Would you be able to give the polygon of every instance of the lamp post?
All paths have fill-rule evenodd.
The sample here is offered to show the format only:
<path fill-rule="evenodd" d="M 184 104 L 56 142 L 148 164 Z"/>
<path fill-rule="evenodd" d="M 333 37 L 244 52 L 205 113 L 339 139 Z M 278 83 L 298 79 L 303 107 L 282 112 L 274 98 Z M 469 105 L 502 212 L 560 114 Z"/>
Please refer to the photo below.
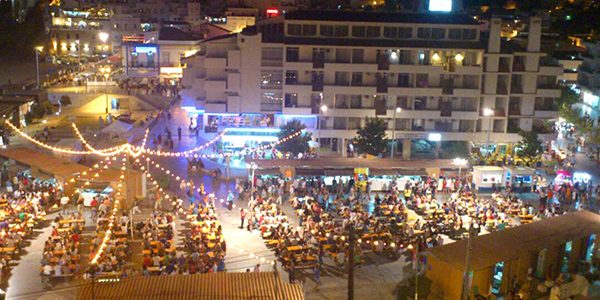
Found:
<path fill-rule="evenodd" d="M 462 167 L 466 166 L 468 162 L 466 159 L 460 158 L 456 158 L 453 160 L 453 164 L 457 166 L 458 166 L 459 170 L 458 174 L 459 180 L 461 176 L 461 171 Z"/>
<path fill-rule="evenodd" d="M 81 45 L 80 40 L 76 40 L 75 42 L 77 45 L 77 49 L 78 53 L 77 58 L 78 56 L 78 70 L 80 74 L 81 72 Z"/>
<path fill-rule="evenodd" d="M 492 126 L 493 119 L 492 118 L 494 115 L 494 110 L 490 108 L 484 108 L 483 111 L 483 115 L 489 117 L 488 124 L 487 140 L 486 145 L 487 156 L 491 155 L 490 154 L 489 148 L 490 144 L 490 138 L 491 134 Z"/>
<path fill-rule="evenodd" d="M 254 179 L 255 175 L 255 171 L 258 167 L 258 165 L 254 162 L 249 163 L 251 164 L 247 164 L 247 169 L 248 167 L 251 171 L 251 199 L 253 202 L 254 198 L 254 185 L 255 180 Z"/>
<path fill-rule="evenodd" d="M 318 145 L 317 152 L 320 152 L 321 144 L 321 128 L 322 114 L 327 112 L 328 108 L 327 105 L 324 104 L 320 106 L 319 111 L 319 115 L 317 127 L 318 127 Z"/>
<path fill-rule="evenodd" d="M 109 34 L 105 32 L 100 32 L 98 35 L 99 40 L 103 43 L 101 44 L 106 44 L 107 41 L 109 37 Z M 102 52 L 102 50 L 104 48 L 100 48 Z"/>
<path fill-rule="evenodd" d="M 106 105 L 105 112 L 108 116 L 109 111 L 109 107 L 108 88 L 108 78 L 110 74 L 111 70 L 110 66 L 105 66 L 107 67 L 102 67 L 100 68 L 100 72 L 104 75 L 105 81 L 105 97 Z"/>
<path fill-rule="evenodd" d="M 401 112 L 402 110 L 402 108 L 400 107 L 396 107 L 394 111 L 393 117 L 392 132 L 392 140 L 393 140 L 391 152 L 391 159 L 393 159 L 397 141 L 395 133 L 396 133 L 396 114 Z"/>
<path fill-rule="evenodd" d="M 43 50 L 43 46 L 38 46 L 34 48 L 36 61 L 36 79 L 37 89 L 40 89 L 40 82 L 39 63 L 39 52 L 40 54 Z"/>
<path fill-rule="evenodd" d="M 418 300 L 418 283 L 419 267 L 419 263 L 418 256 L 419 246 L 418 241 L 414 246 L 411 244 L 408 245 L 407 249 L 412 252 L 413 252 L 413 261 L 415 268 L 415 295 L 413 299 Z"/>

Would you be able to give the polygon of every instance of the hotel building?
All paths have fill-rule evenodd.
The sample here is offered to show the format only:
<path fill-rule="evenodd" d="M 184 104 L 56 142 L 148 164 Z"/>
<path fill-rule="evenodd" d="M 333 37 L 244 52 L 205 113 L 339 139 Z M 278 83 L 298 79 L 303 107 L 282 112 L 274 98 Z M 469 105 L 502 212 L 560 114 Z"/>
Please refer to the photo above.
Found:
<path fill-rule="evenodd" d="M 545 141 L 553 137 L 550 122 L 558 117 L 554 100 L 562 95 L 556 79 L 564 70 L 540 49 L 541 20 L 533 16 L 528 22 L 528 38 L 520 42 L 501 39 L 501 21 L 493 18 L 487 27 L 466 15 L 450 13 L 319 11 L 292 11 L 280 16 L 263 20 L 239 33 L 220 36 L 202 41 L 199 53 L 185 60 L 186 68 L 182 79 L 184 104 L 200 114 L 206 131 L 220 131 L 226 127 L 268 127 L 277 127 L 292 119 L 300 119 L 320 142 L 322 146 L 345 155 L 347 145 L 367 117 L 384 118 L 388 123 L 387 137 L 398 141 L 396 152 L 409 159 L 413 143 L 430 144 L 437 156 L 442 141 L 466 141 L 485 145 L 489 137 L 493 145 L 519 142 L 519 130 L 536 130 Z"/>

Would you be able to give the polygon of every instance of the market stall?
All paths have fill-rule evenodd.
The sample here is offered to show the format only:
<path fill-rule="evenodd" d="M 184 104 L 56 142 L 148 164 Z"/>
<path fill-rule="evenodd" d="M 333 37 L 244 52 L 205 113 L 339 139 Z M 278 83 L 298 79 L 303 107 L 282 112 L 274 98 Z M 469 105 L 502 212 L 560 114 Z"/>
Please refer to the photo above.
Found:
<path fill-rule="evenodd" d="M 492 166 L 473 166 L 473 183 L 476 189 L 480 191 L 490 191 L 494 188 L 500 189 L 505 185 L 503 180 L 504 174 L 504 170 L 502 167 Z"/>
<path fill-rule="evenodd" d="M 510 167 L 504 167 L 505 181 L 506 186 L 510 185 L 512 187 L 513 191 L 522 193 L 525 192 L 531 192 L 533 184 L 533 178 L 535 174 L 535 169 L 529 167 L 514 166 Z"/>

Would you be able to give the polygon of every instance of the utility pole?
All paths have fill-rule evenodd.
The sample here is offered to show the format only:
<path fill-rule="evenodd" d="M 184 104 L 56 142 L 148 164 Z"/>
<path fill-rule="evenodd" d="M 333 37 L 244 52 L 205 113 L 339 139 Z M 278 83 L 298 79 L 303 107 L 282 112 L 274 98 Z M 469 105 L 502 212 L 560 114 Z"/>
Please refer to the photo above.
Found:
<path fill-rule="evenodd" d="M 349 240 L 348 238 L 349 246 L 348 269 L 348 300 L 353 300 L 354 298 L 354 225 L 353 227 L 351 223 L 349 226 Z"/>
<path fill-rule="evenodd" d="M 473 223 L 471 223 L 468 230 L 467 247 L 466 255 L 465 270 L 463 276 L 463 285 L 462 298 L 463 300 L 467 300 L 469 299 L 470 289 L 470 271 L 471 255 L 473 239 L 472 236 L 474 230 L 473 225 Z"/>

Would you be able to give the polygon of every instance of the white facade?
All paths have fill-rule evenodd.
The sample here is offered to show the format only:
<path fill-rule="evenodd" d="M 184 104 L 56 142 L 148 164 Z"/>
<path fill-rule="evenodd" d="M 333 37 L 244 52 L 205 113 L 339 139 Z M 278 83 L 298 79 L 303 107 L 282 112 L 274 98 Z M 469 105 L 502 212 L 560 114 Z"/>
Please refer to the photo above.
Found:
<path fill-rule="evenodd" d="M 299 118 L 316 132 L 320 118 L 320 137 L 335 150 L 342 152 L 348 140 L 353 138 L 366 117 L 386 118 L 389 123 L 388 137 L 404 140 L 405 146 L 415 139 L 427 139 L 431 133 L 440 133 L 442 141 L 469 141 L 485 144 L 488 129 L 491 124 L 491 142 L 512 143 L 520 140 L 519 130 L 537 130 L 543 134 L 544 122 L 558 117 L 553 102 L 562 93 L 556 83 L 563 70 L 559 65 L 545 65 L 545 55 L 540 48 L 541 24 L 539 17 L 530 20 L 530 38 L 526 48 L 508 51 L 500 39 L 500 20 L 492 20 L 490 31 L 492 39 L 481 41 L 479 24 L 459 18 L 447 23 L 437 21 L 421 22 L 428 18 L 424 14 L 400 15 L 395 23 L 375 17 L 368 21 L 369 12 L 359 20 L 348 19 L 306 18 L 301 14 L 288 13 L 285 17 L 258 22 L 256 32 L 246 30 L 239 34 L 205 41 L 201 53 L 188 59 L 183 79 L 184 99 L 211 114 L 225 113 L 262 114 L 273 120 L 272 126 L 277 126 L 291 118 Z M 484 108 L 494 109 L 494 116 L 483 116 Z M 326 105 L 328 109 L 320 114 L 321 105 Z M 544 139 L 552 136 L 541 134 Z"/>
<path fill-rule="evenodd" d="M 578 83 L 581 88 L 581 113 L 585 116 L 592 118 L 597 127 L 600 123 L 600 42 L 595 42 L 593 43 L 584 43 L 588 51 L 583 57 L 583 61 L 579 68 L 578 79 Z"/>

